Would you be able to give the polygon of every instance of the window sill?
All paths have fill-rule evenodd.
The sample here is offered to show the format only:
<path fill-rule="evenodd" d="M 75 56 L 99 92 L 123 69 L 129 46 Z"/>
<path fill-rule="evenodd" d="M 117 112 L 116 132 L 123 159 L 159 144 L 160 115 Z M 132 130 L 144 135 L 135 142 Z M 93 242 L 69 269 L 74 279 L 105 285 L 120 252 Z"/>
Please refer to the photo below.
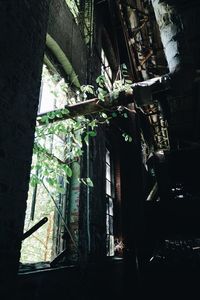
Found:
<path fill-rule="evenodd" d="M 50 266 L 50 262 L 39 262 L 37 263 L 28 263 L 24 264 L 20 263 L 19 269 L 18 271 L 18 275 L 33 274 L 40 272 L 48 272 L 59 269 L 71 269 L 76 267 L 77 266 L 73 264 L 69 265 L 65 265 L 65 264 L 57 266 L 58 267 L 52 267 Z"/>

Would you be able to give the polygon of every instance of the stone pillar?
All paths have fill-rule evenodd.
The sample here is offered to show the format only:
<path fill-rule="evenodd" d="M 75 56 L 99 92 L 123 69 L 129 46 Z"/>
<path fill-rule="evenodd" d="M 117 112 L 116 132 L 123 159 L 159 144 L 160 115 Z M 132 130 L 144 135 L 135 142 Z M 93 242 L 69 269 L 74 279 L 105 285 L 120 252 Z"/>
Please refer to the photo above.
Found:
<path fill-rule="evenodd" d="M 30 170 L 36 118 L 44 50 L 48 15 L 49 0 L 21 0 L 19 1 L 7 0 L 5 1 L 0 1 L 0 26 L 1 30 L 0 37 L 0 293 L 4 290 L 12 291 L 12 280 L 16 277 L 20 254 L 21 241 L 23 229 Z"/>

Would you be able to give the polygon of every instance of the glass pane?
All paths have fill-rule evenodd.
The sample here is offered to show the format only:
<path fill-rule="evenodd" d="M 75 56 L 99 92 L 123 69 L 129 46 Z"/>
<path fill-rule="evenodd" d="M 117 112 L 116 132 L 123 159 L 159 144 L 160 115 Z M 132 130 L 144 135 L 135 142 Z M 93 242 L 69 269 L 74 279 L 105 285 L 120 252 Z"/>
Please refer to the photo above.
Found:
<path fill-rule="evenodd" d="M 111 196 L 111 182 L 107 180 L 106 181 L 106 194 L 110 196 Z"/>
<path fill-rule="evenodd" d="M 107 71 L 105 71 L 104 75 L 106 79 L 106 83 L 108 83 L 106 85 L 109 91 L 110 90 L 112 89 L 112 84 L 111 79 L 108 75 Z"/>
<path fill-rule="evenodd" d="M 107 235 L 106 242 L 106 255 L 109 256 L 110 256 L 110 250 L 109 252 L 110 248 L 110 237 L 111 236 Z"/>
<path fill-rule="evenodd" d="M 52 149 L 54 156 L 58 158 L 63 161 L 64 161 L 65 157 L 65 144 L 64 140 L 62 140 L 59 136 L 55 135 L 54 136 L 53 145 L 53 149 Z"/>
<path fill-rule="evenodd" d="M 107 69 L 107 73 L 110 79 L 112 79 L 112 71 L 110 67 L 108 68 Z"/>
<path fill-rule="evenodd" d="M 104 50 L 102 48 L 101 51 L 101 59 L 103 64 L 104 64 L 105 56 Z"/>
<path fill-rule="evenodd" d="M 104 74 L 105 71 L 104 70 L 103 64 L 101 67 L 101 74 Z"/>
<path fill-rule="evenodd" d="M 111 216 L 109 216 L 109 232 L 112 236 L 113 234 L 113 217 Z"/>
<path fill-rule="evenodd" d="M 104 66 L 105 68 L 109 67 L 109 64 L 106 56 L 104 56 Z"/>
<path fill-rule="evenodd" d="M 110 153 L 106 148 L 106 162 L 109 166 L 110 164 Z"/>
<path fill-rule="evenodd" d="M 109 215 L 113 216 L 113 199 L 111 198 L 109 198 Z"/>
<path fill-rule="evenodd" d="M 44 81 L 43 80 L 42 87 L 40 95 L 40 106 L 38 110 L 38 113 L 43 113 L 54 110 L 55 106 L 55 98 L 53 94 L 51 92 L 48 82 Z M 53 86 L 53 83 L 52 84 Z"/>
<path fill-rule="evenodd" d="M 107 178 L 110 182 L 111 180 L 111 171 L 110 164 L 109 166 L 106 162 L 106 180 Z"/>
<path fill-rule="evenodd" d="M 110 246 L 109 244 L 110 248 L 109 246 L 110 250 L 109 248 L 109 254 L 110 256 L 114 256 L 114 237 L 112 234 L 110 237 Z"/>
<path fill-rule="evenodd" d="M 113 182 L 112 181 L 111 188 L 112 194 L 112 198 L 116 197 L 115 196 L 115 187 Z"/>
<path fill-rule="evenodd" d="M 109 215 L 106 215 L 106 232 L 108 235 L 110 230 L 109 229 L 110 226 L 109 225 Z"/>
<path fill-rule="evenodd" d="M 48 135 L 47 137 L 46 135 L 45 142 L 45 148 L 50 152 L 48 153 L 52 153 L 53 144 L 54 140 L 54 136 L 52 135 Z"/>
<path fill-rule="evenodd" d="M 106 214 L 109 214 L 109 203 L 107 201 L 106 206 Z"/>

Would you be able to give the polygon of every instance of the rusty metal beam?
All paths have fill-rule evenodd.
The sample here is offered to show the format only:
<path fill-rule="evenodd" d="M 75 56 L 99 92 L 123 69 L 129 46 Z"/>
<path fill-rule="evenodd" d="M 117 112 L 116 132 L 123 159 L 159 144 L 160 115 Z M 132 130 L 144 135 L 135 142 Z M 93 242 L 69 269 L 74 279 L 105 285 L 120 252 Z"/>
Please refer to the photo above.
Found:
<path fill-rule="evenodd" d="M 159 77 L 140 82 L 135 83 L 131 85 L 131 90 L 128 92 L 120 92 L 118 97 L 115 100 L 111 92 L 105 99 L 105 101 L 102 101 L 97 98 L 90 99 L 85 101 L 70 105 L 65 106 L 69 113 L 64 115 L 60 117 L 56 115 L 53 120 L 49 119 L 49 122 L 59 121 L 68 119 L 84 115 L 89 115 L 101 112 L 110 110 L 111 111 L 115 109 L 120 106 L 125 106 L 131 103 L 134 103 L 136 98 L 138 105 L 144 105 L 142 103 L 144 95 L 146 95 L 145 99 L 145 103 L 151 103 L 152 95 L 158 92 L 170 89 L 170 77 L 166 76 Z M 48 114 L 48 112 L 39 115 L 37 120 L 40 125 L 45 124 L 40 120 L 43 116 Z M 149 97 L 149 99 L 146 98 Z"/>
<path fill-rule="evenodd" d="M 133 93 L 128 93 L 122 92 L 117 99 L 112 100 L 112 94 L 109 95 L 111 96 L 106 97 L 105 101 L 102 101 L 97 98 L 90 99 L 85 101 L 81 102 L 71 105 L 66 105 L 65 107 L 69 112 L 69 113 L 62 116 L 61 117 L 57 116 L 51 120 L 50 118 L 49 122 L 59 121 L 85 115 L 89 115 L 108 110 L 111 110 L 121 105 L 126 105 L 130 103 L 134 102 Z M 48 114 L 48 112 L 38 115 L 38 120 L 39 125 L 41 125 L 45 122 L 40 121 L 42 117 Z"/>

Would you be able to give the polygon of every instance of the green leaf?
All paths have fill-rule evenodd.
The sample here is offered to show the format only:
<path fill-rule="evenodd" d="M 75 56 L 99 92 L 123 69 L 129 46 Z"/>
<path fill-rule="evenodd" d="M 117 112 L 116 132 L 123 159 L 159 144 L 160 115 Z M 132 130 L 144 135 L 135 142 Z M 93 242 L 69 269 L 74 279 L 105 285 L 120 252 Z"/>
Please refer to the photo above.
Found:
<path fill-rule="evenodd" d="M 96 119 L 94 119 L 88 124 L 92 129 L 93 130 L 97 125 Z"/>
<path fill-rule="evenodd" d="M 37 186 L 36 185 L 41 183 L 39 178 L 34 174 L 31 174 L 30 181 L 30 185 L 33 187 Z"/>
<path fill-rule="evenodd" d="M 132 84 L 132 81 L 130 80 L 126 80 L 124 81 L 128 84 Z"/>
<path fill-rule="evenodd" d="M 105 119 L 108 117 L 106 113 L 102 113 L 101 116 Z"/>
<path fill-rule="evenodd" d="M 61 194 L 65 194 L 65 188 L 64 188 L 61 186 L 57 186 L 56 188 L 57 192 Z"/>
<path fill-rule="evenodd" d="M 98 93 L 98 99 L 102 101 L 105 101 L 104 95 L 102 93 Z"/>
<path fill-rule="evenodd" d="M 98 93 L 100 93 L 105 96 L 106 95 L 108 94 L 107 90 L 104 89 L 99 87 L 97 90 Z"/>
<path fill-rule="evenodd" d="M 50 119 L 54 119 L 56 115 L 56 114 L 53 110 L 52 112 L 48 112 L 47 115 L 48 118 Z"/>
<path fill-rule="evenodd" d="M 62 167 L 64 171 L 68 177 L 71 177 L 73 172 L 72 173 L 72 169 L 67 165 L 63 165 Z"/>
<path fill-rule="evenodd" d="M 41 122 L 44 123 L 48 124 L 49 123 L 49 119 L 47 115 L 43 115 L 41 118 Z"/>
<path fill-rule="evenodd" d="M 84 183 L 82 184 L 86 185 L 90 187 L 93 187 L 94 186 L 92 180 L 89 178 L 79 178 L 78 181 Z"/>
<path fill-rule="evenodd" d="M 88 147 L 89 144 L 89 137 L 87 133 L 84 138 L 84 141 Z"/>
<path fill-rule="evenodd" d="M 49 178 L 46 179 L 48 183 L 52 186 L 55 184 L 56 180 L 49 177 Z"/>
<path fill-rule="evenodd" d="M 86 133 L 88 134 L 88 135 L 92 137 L 96 136 L 97 135 L 96 131 L 90 131 Z"/>
<path fill-rule="evenodd" d="M 115 92 L 115 89 L 112 93 L 112 97 L 113 99 L 117 99 L 119 96 L 119 91 L 117 89 Z"/>
<path fill-rule="evenodd" d="M 106 79 L 104 75 L 99 75 L 101 76 L 97 77 L 96 82 L 100 87 L 104 87 L 106 82 Z"/>
<path fill-rule="evenodd" d="M 90 178 L 86 178 L 86 183 L 89 187 L 93 187 L 94 186 L 92 180 Z"/>
<path fill-rule="evenodd" d="M 94 95 L 94 87 L 91 85 L 85 85 L 81 86 L 80 90 L 81 88 L 81 92 L 85 93 L 89 93 L 93 95 Z"/>
<path fill-rule="evenodd" d="M 63 115 L 61 111 L 62 110 L 59 110 L 55 112 L 55 117 L 61 118 Z"/>
<path fill-rule="evenodd" d="M 62 109 L 61 110 L 62 114 L 65 115 L 70 113 L 70 111 L 66 108 Z"/>
<path fill-rule="evenodd" d="M 122 134 L 122 135 L 127 143 L 128 140 L 128 142 L 132 142 L 132 140 L 133 140 L 131 136 L 125 133 Z"/>
<path fill-rule="evenodd" d="M 117 113 L 115 112 L 113 112 L 112 115 L 113 118 L 117 117 Z"/>

